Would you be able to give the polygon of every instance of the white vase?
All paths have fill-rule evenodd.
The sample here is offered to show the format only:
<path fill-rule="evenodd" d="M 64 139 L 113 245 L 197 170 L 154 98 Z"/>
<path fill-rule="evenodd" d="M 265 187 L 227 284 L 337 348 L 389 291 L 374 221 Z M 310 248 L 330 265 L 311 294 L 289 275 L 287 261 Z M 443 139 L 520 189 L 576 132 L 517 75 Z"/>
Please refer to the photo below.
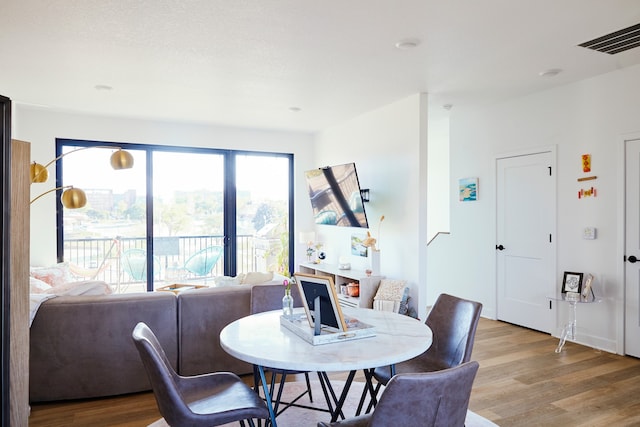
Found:
<path fill-rule="evenodd" d="M 375 275 L 380 275 L 380 251 L 378 250 L 372 250 L 370 255 L 371 259 L 371 266 L 372 274 Z"/>

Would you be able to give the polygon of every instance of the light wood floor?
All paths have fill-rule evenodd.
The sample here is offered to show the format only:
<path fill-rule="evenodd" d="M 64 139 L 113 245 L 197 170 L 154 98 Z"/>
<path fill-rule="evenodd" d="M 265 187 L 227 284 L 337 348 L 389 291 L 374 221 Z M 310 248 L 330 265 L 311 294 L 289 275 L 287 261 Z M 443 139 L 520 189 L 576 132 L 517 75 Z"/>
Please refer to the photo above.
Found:
<path fill-rule="evenodd" d="M 475 381 L 471 398 L 470 409 L 502 426 L 640 426 L 640 360 L 616 355 L 571 343 L 566 344 L 562 353 L 558 354 L 554 352 L 558 340 L 548 335 L 500 322 L 481 319 L 474 346 L 473 359 L 480 361 L 480 369 Z M 121 397 L 69 402 L 33 404 L 30 420 L 30 427 L 51 426 L 110 426 L 133 427 L 147 426 L 160 418 L 152 393 L 141 393 Z"/>

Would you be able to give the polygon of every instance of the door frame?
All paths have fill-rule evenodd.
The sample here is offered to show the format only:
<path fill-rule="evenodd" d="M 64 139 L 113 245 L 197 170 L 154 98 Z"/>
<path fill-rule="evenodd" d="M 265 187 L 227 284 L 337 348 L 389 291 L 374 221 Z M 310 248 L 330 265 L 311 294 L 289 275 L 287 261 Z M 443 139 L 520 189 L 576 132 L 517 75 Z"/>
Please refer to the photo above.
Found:
<path fill-rule="evenodd" d="M 618 174 L 617 172 L 618 203 L 617 207 L 618 213 L 618 223 L 617 232 L 618 236 L 617 253 L 618 262 L 616 267 L 617 283 L 622 284 L 618 288 L 615 296 L 616 300 L 615 304 L 617 315 L 615 316 L 616 344 L 616 353 L 623 355 L 626 354 L 625 343 L 625 330 L 624 326 L 626 313 L 626 294 L 625 263 L 623 260 L 625 255 L 626 237 L 626 142 L 632 140 L 640 140 L 640 132 L 633 132 L 620 135 L 618 147 Z"/>
<path fill-rule="evenodd" d="M 552 210 L 554 214 L 554 221 L 552 229 L 553 236 L 551 261 L 553 273 L 557 278 L 557 256 L 558 236 L 557 227 L 558 219 L 557 200 L 558 196 L 557 145 L 549 145 L 539 147 L 525 148 L 499 153 L 494 156 L 492 172 L 493 173 L 494 201 L 494 241 L 497 242 L 498 222 L 498 199 L 497 195 L 498 185 L 498 161 L 505 158 L 532 155 L 550 152 L 551 156 L 552 178 L 553 178 L 554 194 L 552 205 Z M 495 308 L 494 319 L 497 319 L 499 294 L 498 283 L 498 256 L 497 251 L 494 251 L 494 306 Z M 553 331 L 558 331 L 559 319 L 558 304 L 553 304 L 551 309 L 554 320 Z M 555 336 L 553 332 L 551 336 Z"/>

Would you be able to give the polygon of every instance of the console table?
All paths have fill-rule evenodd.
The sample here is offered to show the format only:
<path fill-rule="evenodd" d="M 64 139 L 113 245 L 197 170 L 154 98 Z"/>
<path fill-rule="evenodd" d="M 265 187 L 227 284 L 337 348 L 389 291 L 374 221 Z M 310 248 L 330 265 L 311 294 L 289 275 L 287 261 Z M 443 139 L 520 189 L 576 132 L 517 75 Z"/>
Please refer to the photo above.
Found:
<path fill-rule="evenodd" d="M 367 276 L 365 271 L 349 269 L 340 269 L 337 265 L 321 263 L 317 264 L 313 263 L 303 263 L 298 266 L 301 273 L 318 275 L 331 277 L 336 287 L 339 302 L 342 307 L 348 307 L 373 308 L 373 299 L 377 291 L 380 281 L 384 276 Z M 342 294 L 340 288 L 341 285 L 350 282 L 359 282 L 359 297 L 354 297 Z"/>
<path fill-rule="evenodd" d="M 550 299 L 556 301 L 568 303 L 570 306 L 569 320 L 563 328 L 558 345 L 555 350 L 556 353 L 560 353 L 567 339 L 574 340 L 576 339 L 577 311 L 577 306 L 581 304 L 592 304 L 601 302 L 601 300 L 592 295 L 585 297 L 580 296 L 578 299 L 571 299 L 566 297 L 566 294 L 562 294 L 560 298 L 556 297 L 547 297 Z"/>

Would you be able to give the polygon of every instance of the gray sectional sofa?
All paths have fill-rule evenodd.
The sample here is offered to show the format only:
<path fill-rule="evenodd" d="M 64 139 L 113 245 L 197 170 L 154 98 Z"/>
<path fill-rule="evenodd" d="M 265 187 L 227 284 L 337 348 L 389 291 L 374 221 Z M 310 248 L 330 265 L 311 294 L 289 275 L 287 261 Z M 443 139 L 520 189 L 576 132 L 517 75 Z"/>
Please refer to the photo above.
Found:
<path fill-rule="evenodd" d="M 167 292 L 89 296 L 60 296 L 46 301 L 40 306 L 30 329 L 30 352 L 29 393 L 31 402 L 36 402 L 101 397 L 151 390 L 143 365 L 130 337 L 133 328 L 140 321 L 147 323 L 157 336 L 178 373 L 186 376 L 217 371 L 230 371 L 240 375 L 252 372 L 252 366 L 229 355 L 219 346 L 219 333 L 227 324 L 250 314 L 252 285 L 234 285 L 185 291 L 177 295 Z M 281 298 L 283 290 L 281 282 L 276 280 L 265 283 L 274 286 L 273 298 Z"/>

